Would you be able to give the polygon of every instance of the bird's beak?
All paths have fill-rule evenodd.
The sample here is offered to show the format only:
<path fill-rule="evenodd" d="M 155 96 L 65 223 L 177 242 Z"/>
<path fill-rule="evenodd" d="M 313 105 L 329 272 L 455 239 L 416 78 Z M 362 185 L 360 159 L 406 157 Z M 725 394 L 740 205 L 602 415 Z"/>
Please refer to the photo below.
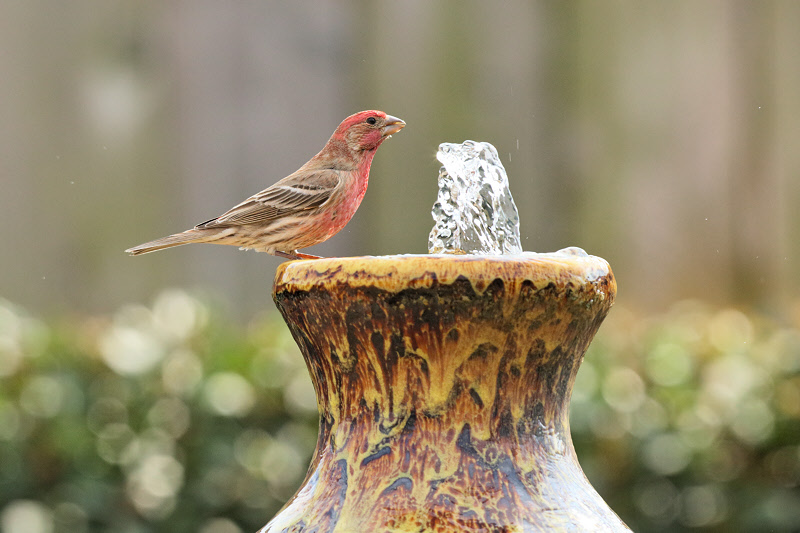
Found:
<path fill-rule="evenodd" d="M 381 129 L 383 137 L 388 137 L 404 128 L 406 124 L 404 121 L 396 117 L 389 115 L 387 115 L 385 119 L 385 125 Z"/>

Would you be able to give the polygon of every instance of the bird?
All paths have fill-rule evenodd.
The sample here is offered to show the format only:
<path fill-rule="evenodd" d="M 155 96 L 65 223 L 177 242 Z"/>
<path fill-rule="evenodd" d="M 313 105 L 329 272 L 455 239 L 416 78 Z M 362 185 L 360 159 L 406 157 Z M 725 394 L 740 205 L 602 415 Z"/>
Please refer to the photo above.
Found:
<path fill-rule="evenodd" d="M 245 200 L 219 216 L 197 225 L 191 229 L 138 245 L 125 251 L 133 256 L 191 243 L 211 243 L 237 246 L 241 249 L 251 249 L 287 259 L 319 259 L 317 256 L 302 253 L 298 250 L 324 242 L 344 228 L 359 207 L 367 189 L 371 164 L 376 151 L 384 141 L 405 127 L 406 123 L 398 118 L 377 110 L 365 110 L 349 116 L 341 122 L 320 152 L 297 170 L 269 187 Z"/>

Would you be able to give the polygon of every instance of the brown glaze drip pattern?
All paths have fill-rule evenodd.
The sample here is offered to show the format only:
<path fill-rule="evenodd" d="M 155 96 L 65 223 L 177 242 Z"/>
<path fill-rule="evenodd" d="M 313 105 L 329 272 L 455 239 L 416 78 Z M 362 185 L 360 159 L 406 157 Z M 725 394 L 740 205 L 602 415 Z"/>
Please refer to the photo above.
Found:
<path fill-rule="evenodd" d="M 306 479 L 296 494 L 262 532 L 449 532 L 628 531 L 626 527 L 589 484 L 579 466 L 569 434 L 568 408 L 573 383 L 586 348 L 611 306 L 617 287 L 608 265 L 600 258 L 526 254 L 513 260 L 494 258 L 415 256 L 332 259 L 286 263 L 277 271 L 274 298 L 306 360 L 318 399 L 320 426 L 317 447 Z"/>

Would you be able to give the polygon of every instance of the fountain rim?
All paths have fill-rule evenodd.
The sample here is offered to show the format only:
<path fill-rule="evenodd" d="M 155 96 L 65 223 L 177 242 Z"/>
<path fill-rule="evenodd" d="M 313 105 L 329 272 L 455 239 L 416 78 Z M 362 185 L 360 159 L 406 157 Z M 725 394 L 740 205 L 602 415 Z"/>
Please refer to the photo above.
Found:
<path fill-rule="evenodd" d="M 581 250 L 568 249 L 564 251 L 549 253 L 524 252 L 512 255 L 430 254 L 413 254 L 374 256 L 337 257 L 283 262 L 277 269 L 274 285 L 274 293 L 286 291 L 307 291 L 312 289 L 345 283 L 352 287 L 372 287 L 393 291 L 408 288 L 430 288 L 434 283 L 450 284 L 461 278 L 469 278 L 477 292 L 482 292 L 494 279 L 530 281 L 537 287 L 553 283 L 557 288 L 594 286 L 601 297 L 613 300 L 616 294 L 616 282 L 608 262 L 600 257 L 589 255 Z"/>

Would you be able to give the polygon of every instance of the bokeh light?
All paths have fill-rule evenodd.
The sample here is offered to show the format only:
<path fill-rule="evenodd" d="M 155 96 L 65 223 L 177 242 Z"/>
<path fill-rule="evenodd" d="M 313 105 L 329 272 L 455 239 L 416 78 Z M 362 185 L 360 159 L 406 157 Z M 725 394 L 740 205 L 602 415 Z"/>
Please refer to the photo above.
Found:
<path fill-rule="evenodd" d="M 26 500 L 17 500 L 9 503 L 0 511 L 0 527 L 4 533 L 53 533 L 54 529 L 54 521 L 52 511 L 46 506 L 38 501 Z"/>
<path fill-rule="evenodd" d="M 220 415 L 241 417 L 249 413 L 255 403 L 255 391 L 248 381 L 239 374 L 232 372 L 220 372 L 212 375 L 207 379 L 204 389 L 205 397 L 211 409 Z"/>

